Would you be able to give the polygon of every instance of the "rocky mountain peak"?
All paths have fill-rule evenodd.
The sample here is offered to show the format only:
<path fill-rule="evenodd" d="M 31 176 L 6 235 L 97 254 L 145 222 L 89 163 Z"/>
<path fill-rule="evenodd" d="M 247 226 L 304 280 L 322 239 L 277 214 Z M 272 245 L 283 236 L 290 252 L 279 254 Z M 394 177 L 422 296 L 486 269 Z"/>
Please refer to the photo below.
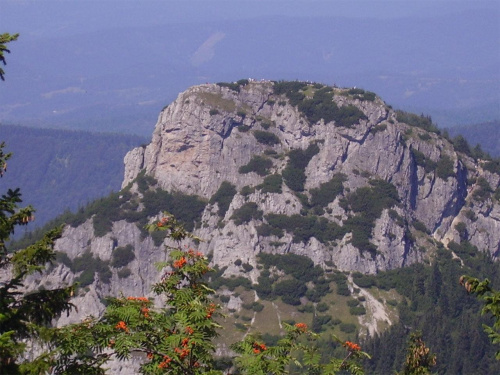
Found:
<path fill-rule="evenodd" d="M 354 95 L 344 95 L 348 90 L 332 89 L 333 103 L 344 109 L 360 108 L 364 115 L 356 113 L 360 120 L 357 126 L 340 127 L 334 132 L 326 126 L 324 118 L 313 122 L 292 104 L 285 94 L 275 94 L 274 83 L 266 81 L 229 85 L 209 84 L 193 87 L 180 94 L 176 100 L 161 112 L 151 142 L 144 150 L 136 149 L 127 156 L 124 186 L 134 179 L 144 167 L 147 174 L 154 176 L 164 189 L 177 189 L 186 193 L 195 194 L 208 198 L 213 195 L 223 181 L 229 181 L 239 188 L 260 181 L 252 174 L 241 175 L 238 170 L 255 156 L 267 152 L 285 153 L 293 149 L 306 149 L 311 142 L 322 141 L 337 147 L 344 146 L 350 142 L 361 142 L 372 128 L 388 117 L 389 109 L 378 99 L 371 101 L 361 100 Z M 311 99 L 318 90 L 311 86 L 305 94 L 306 100 Z M 339 148 L 337 158 L 346 152 Z M 325 157 L 330 158 L 333 154 L 329 152 Z"/>
<path fill-rule="evenodd" d="M 62 236 L 56 243 L 58 263 L 44 279 L 33 279 L 32 287 L 80 282 L 82 287 L 74 302 L 83 308 L 68 318 L 62 317 L 59 324 L 99 315 L 104 309 L 102 298 L 106 296 L 151 296 L 151 286 L 159 276 L 153 264 L 166 259 L 165 245 L 174 245 L 159 233 L 148 234 L 144 226 L 166 211 L 172 213 L 203 242 L 186 242 L 209 256 L 216 270 L 213 280 L 234 289 L 235 285 L 254 286 L 256 302 L 267 286 L 262 284 L 262 262 L 273 263 L 276 255 L 286 255 L 288 263 L 299 262 L 313 274 L 318 270 L 330 276 L 340 275 L 353 288 L 351 275 L 370 274 L 431 260 L 437 249 L 445 247 L 457 258 L 469 256 L 478 250 L 487 252 L 496 260 L 500 253 L 500 164 L 493 160 L 481 160 L 442 135 L 429 118 L 394 110 L 373 93 L 358 89 L 345 89 L 304 82 L 279 82 L 242 80 L 235 83 L 206 84 L 189 88 L 161 112 L 149 145 L 134 149 L 125 156 L 125 173 L 122 191 L 95 202 L 70 218 Z M 241 309 L 242 300 L 224 288 L 221 292 L 233 312 Z M 133 369 L 116 362 L 112 373 L 135 373 Z M 359 320 L 372 333 L 377 332 L 377 318 L 372 321 Z M 376 304 L 376 299 L 365 290 L 366 298 Z M 310 297 L 321 288 L 314 284 Z M 387 321 L 382 310 L 381 321 Z"/>
<path fill-rule="evenodd" d="M 344 271 L 354 270 L 370 273 L 402 266 L 427 257 L 421 249 L 436 246 L 433 240 L 459 241 L 454 225 L 463 220 L 461 213 L 467 205 L 478 207 L 470 193 L 475 189 L 471 183 L 480 173 L 473 158 L 456 152 L 448 140 L 440 136 L 430 119 L 393 110 L 374 94 L 360 89 L 344 89 L 300 82 L 259 82 L 243 80 L 236 83 L 200 85 L 187 90 L 161 112 L 150 144 L 145 148 L 133 149 L 125 159 L 126 167 L 124 187 L 136 178 L 141 171 L 155 178 L 162 189 L 196 195 L 206 199 L 212 198 L 225 182 L 237 192 L 220 219 L 223 226 L 215 235 L 212 228 L 208 231 L 213 238 L 206 249 L 214 252 L 214 259 L 228 265 L 242 254 L 248 254 L 248 261 L 259 251 L 293 252 L 309 256 L 319 263 L 331 262 Z M 296 236 L 295 232 L 304 230 L 302 221 L 298 220 L 294 229 L 275 222 L 280 218 L 286 221 L 294 215 L 306 220 L 328 223 L 340 228 L 332 240 L 320 239 L 313 235 Z M 367 196 L 382 202 L 387 186 L 395 188 L 398 199 L 374 210 L 367 219 L 362 207 L 356 211 L 349 199 L 363 200 Z M 468 240 L 487 249 L 496 256 L 498 252 L 498 236 L 477 231 Z M 241 225 L 235 225 L 231 217 L 249 206 L 262 213 Z M 208 203 L 203 226 L 209 225 L 209 213 L 221 212 L 220 208 Z M 493 173 L 482 173 L 493 189 L 498 186 L 498 176 Z M 328 193 L 334 180 L 342 174 L 341 191 Z M 270 228 L 284 231 L 284 237 L 262 236 Z M 490 216 L 484 218 L 484 225 L 496 227 L 498 221 Z M 490 203 L 493 211 L 497 204 L 493 199 Z M 273 248 L 269 242 L 282 244 Z M 382 188 L 379 180 L 388 185 Z"/>

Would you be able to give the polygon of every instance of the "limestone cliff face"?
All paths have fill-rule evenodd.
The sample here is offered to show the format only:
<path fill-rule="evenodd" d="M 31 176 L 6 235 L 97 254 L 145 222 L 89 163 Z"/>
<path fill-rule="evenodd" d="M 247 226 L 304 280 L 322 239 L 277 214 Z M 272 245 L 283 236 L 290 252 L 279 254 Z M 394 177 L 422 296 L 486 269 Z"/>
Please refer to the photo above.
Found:
<path fill-rule="evenodd" d="M 239 259 L 256 267 L 247 275 L 255 282 L 258 276 L 256 257 L 259 252 L 291 253 L 309 256 L 315 263 L 340 270 L 372 273 L 404 266 L 427 258 L 440 240 L 444 243 L 467 241 L 496 258 L 499 254 L 500 234 L 500 207 L 493 193 L 500 183 L 500 176 L 463 153 L 457 153 L 450 142 L 417 122 L 425 120 L 418 116 L 401 116 L 377 97 L 358 91 L 303 84 L 299 91 L 277 92 L 274 82 L 250 82 L 230 87 L 209 84 L 193 87 L 180 94 L 176 100 L 161 112 L 150 145 L 130 151 L 125 158 L 124 188 L 130 196 L 137 197 L 131 211 L 146 212 L 145 204 L 139 199 L 148 194 L 137 184 L 140 176 L 152 178 L 154 187 L 173 193 L 197 195 L 205 203 L 194 233 L 205 240 L 198 246 L 200 250 L 213 255 L 213 263 L 226 268 L 225 275 L 238 274 L 239 269 L 234 263 Z M 66 229 L 56 248 L 73 260 L 88 251 L 96 260 L 109 261 L 115 247 L 131 246 L 136 258 L 127 265 L 131 275 L 118 274 L 119 269 L 111 268 L 111 279 L 100 280 L 98 272 L 89 288 L 92 292 L 81 296 L 81 303 L 95 312 L 103 308 L 98 298 L 105 295 L 147 295 L 157 275 L 152 263 L 165 257 L 162 244 L 141 232 L 141 226 L 128 219 L 116 217 L 107 233 L 96 235 L 94 218 L 90 217 L 83 225 Z M 326 239 L 320 236 L 326 229 L 304 236 L 304 228 L 277 227 L 272 221 L 272 213 L 287 221 L 308 218 L 332 226 L 336 234 Z M 223 183 L 232 185 L 235 191 L 225 212 L 213 198 Z M 325 92 L 332 98 L 329 103 L 345 116 L 313 116 L 322 108 L 319 92 Z M 356 206 L 361 201 L 367 208 L 387 199 L 391 187 L 396 190 L 397 199 L 383 204 L 368 220 Z M 60 264 L 53 272 L 53 278 L 70 284 L 78 274 Z M 342 176 L 341 190 L 320 204 L 313 203 L 322 196 L 318 191 L 328 194 L 329 184 L 337 176 Z M 300 179 L 300 173 L 290 177 L 291 159 L 294 152 L 298 161 L 302 160 L 303 186 L 294 188 L 294 179 Z M 269 175 L 278 176 L 279 182 L 271 191 L 263 187 Z M 237 221 L 243 207 L 252 207 L 257 215 Z M 264 233 L 266 224 L 281 232 Z M 377 185 L 385 187 L 374 192 Z M 87 315 L 83 308 L 79 315 Z"/>
<path fill-rule="evenodd" d="M 89 315 L 99 315 L 103 310 L 102 297 L 112 295 L 151 296 L 151 285 L 160 277 L 153 264 L 166 259 L 165 240 L 149 237 L 142 229 L 144 224 L 155 219 L 168 199 L 171 207 L 184 204 L 178 215 L 196 208 L 194 234 L 205 240 L 196 246 L 201 251 L 212 256 L 212 262 L 225 270 L 224 276 L 241 275 L 237 260 L 255 267 L 246 274 L 254 283 L 259 275 L 256 256 L 261 252 L 303 254 L 324 268 L 370 273 L 402 267 L 428 258 L 441 243 L 453 250 L 453 245 L 466 241 L 497 259 L 500 253 L 500 176 L 494 163 L 476 160 L 455 150 L 450 142 L 436 133 L 426 118 L 396 112 L 372 93 L 304 84 L 280 91 L 272 81 L 228 85 L 205 84 L 188 89 L 161 112 L 149 145 L 130 151 L 125 158 L 124 190 L 114 199 L 113 208 L 89 215 L 82 225 L 67 226 L 61 239 L 56 242 L 56 250 L 67 255 L 69 260 L 54 267 L 48 277 L 32 280 L 32 286 L 70 284 L 86 272 L 74 265 L 87 253 L 87 260 L 107 265 L 107 272 L 95 270 L 74 302 L 80 309 L 68 318 L 64 317 L 57 324 L 80 320 Z M 125 265 L 113 263 L 116 249 L 128 247 L 134 253 Z M 225 204 L 216 197 L 224 186 L 231 188 Z M 114 363 L 116 373 L 134 373 L 133 368 Z"/>
<path fill-rule="evenodd" d="M 335 89 L 333 100 L 339 108 L 353 104 L 366 115 L 355 125 L 348 127 L 321 120 L 313 123 L 282 94 L 275 95 L 272 82 L 254 82 L 240 87 L 238 91 L 212 84 L 193 87 L 184 92 L 160 114 L 151 143 L 144 149 L 136 149 L 127 154 L 124 187 L 142 171 L 156 178 L 163 189 L 180 191 L 209 199 L 224 181 L 231 182 L 239 192 L 245 186 L 258 186 L 265 178 L 255 173 L 239 173 L 239 169 L 256 156 L 271 151 L 282 157 L 274 159 L 270 173 L 282 173 L 287 164 L 287 152 L 296 149 L 305 149 L 316 141 L 320 150 L 306 166 L 305 194 L 329 180 L 338 172 L 348 176 L 343 186 L 351 192 L 367 184 L 369 179 L 378 178 L 392 183 L 398 191 L 400 204 L 393 208 L 408 225 L 397 224 L 386 209 L 380 216 L 373 230 L 371 242 L 377 246 L 377 254 L 371 258 L 352 245 L 348 234 L 334 244 L 324 245 L 313 237 L 308 242 L 294 243 L 291 235 L 285 234 L 280 247 L 271 247 L 268 239 L 257 236 L 256 227 L 262 222 L 257 220 L 237 227 L 230 219 L 233 213 L 247 201 L 255 202 L 264 214 L 275 213 L 290 215 L 300 213 L 302 205 L 296 194 L 284 184 L 282 194 L 255 192 L 244 197 L 240 193 L 235 196 L 224 218 L 224 227 L 217 229 L 210 224 L 196 234 L 207 237 L 206 250 L 214 252 L 214 261 L 229 266 L 239 257 L 254 263 L 255 254 L 261 251 L 293 252 L 310 256 L 317 263 L 332 262 L 341 270 L 371 273 L 402 266 L 419 260 L 426 255 L 416 249 L 425 244 L 419 244 L 423 232 L 416 233 L 416 239 L 409 240 L 408 231 L 415 232 L 411 222 L 422 223 L 435 240 L 460 241 L 454 226 L 459 220 L 470 226 L 467 240 L 494 255 L 498 255 L 499 234 L 498 204 L 490 198 L 483 203 L 471 198 L 475 187 L 471 182 L 481 176 L 488 180 L 493 190 L 498 186 L 498 175 L 482 171 L 469 156 L 456 153 L 450 142 L 434 133 L 398 121 L 397 114 L 379 99 L 365 100 L 346 94 L 346 90 Z M 330 213 L 323 214 L 329 219 L 340 224 L 350 214 L 340 207 L 338 198 L 328 205 Z M 264 131 L 262 124 L 273 124 L 265 130 L 277 136 L 280 142 L 271 146 L 259 143 L 252 131 Z M 450 171 L 439 173 L 439 163 L 448 160 Z M 478 218 L 473 222 L 463 216 L 465 210 L 474 212 Z M 210 223 L 209 204 L 205 221 Z"/>

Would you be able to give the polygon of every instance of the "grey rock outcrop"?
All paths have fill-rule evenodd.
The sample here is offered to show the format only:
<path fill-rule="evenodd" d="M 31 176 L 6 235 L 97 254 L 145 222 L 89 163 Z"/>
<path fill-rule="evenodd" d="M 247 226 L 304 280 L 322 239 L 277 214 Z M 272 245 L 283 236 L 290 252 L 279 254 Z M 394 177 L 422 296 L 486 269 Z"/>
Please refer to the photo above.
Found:
<path fill-rule="evenodd" d="M 380 178 L 395 185 L 401 200 L 401 214 L 407 222 L 417 221 L 423 224 L 436 240 L 455 236 L 452 224 L 469 201 L 480 217 L 471 225 L 478 227 L 469 231 L 469 241 L 498 256 L 498 239 L 495 233 L 498 209 L 483 210 L 468 197 L 474 188 L 470 181 L 479 177 L 480 172 L 469 157 L 455 152 L 450 142 L 434 133 L 398 122 L 396 113 L 377 98 L 373 101 L 354 99 L 337 88 L 334 100 L 339 107 L 353 105 L 362 110 L 366 117 L 353 127 L 344 127 L 321 120 L 311 125 L 306 117 L 282 95 L 274 95 L 272 82 L 246 84 L 239 92 L 216 85 L 202 85 L 188 89 L 160 114 L 151 142 L 143 152 L 137 148 L 127 155 L 125 186 L 135 178 L 144 167 L 147 174 L 156 178 L 163 189 L 180 191 L 209 199 L 217 190 L 223 181 L 229 181 L 239 191 L 245 186 L 258 186 L 264 179 L 255 173 L 240 174 L 238 169 L 249 162 L 254 155 L 261 155 L 270 148 L 280 156 L 293 149 L 305 149 L 313 142 L 318 141 L 320 150 L 307 165 L 306 172 L 306 191 L 328 181 L 335 173 L 342 172 L 348 176 L 344 186 L 352 191 L 366 185 L 369 178 Z M 277 250 L 309 255 L 317 264 L 331 259 L 341 270 L 372 273 L 405 265 L 419 260 L 424 255 L 416 251 L 415 243 L 410 244 L 401 225 L 397 226 L 386 210 L 378 219 L 371 238 L 380 250 L 374 258 L 366 257 L 349 243 L 349 234 L 333 248 L 316 241 L 298 244 L 291 241 Z M 265 239 L 258 238 L 255 229 L 259 223 L 254 221 L 242 226 L 236 226 L 229 220 L 234 210 L 243 205 L 245 200 L 237 193 L 225 218 L 225 228 L 215 235 L 212 227 L 199 232 L 212 233 L 213 237 L 205 246 L 222 265 L 230 265 L 234 260 L 243 256 L 251 260 L 260 251 L 271 251 Z M 264 213 L 281 213 L 289 215 L 300 212 L 301 205 L 293 192 L 283 185 L 283 194 L 252 194 L 245 199 L 256 203 Z M 274 125 L 268 130 L 279 138 L 280 143 L 271 147 L 259 143 L 251 133 L 238 131 L 241 126 L 259 131 L 262 120 Z M 416 154 L 435 165 L 444 158 L 450 159 L 453 171 L 446 177 L 440 177 L 436 170 L 430 170 L 417 159 Z M 273 160 L 272 172 L 281 173 L 286 165 L 286 158 Z M 346 216 L 336 200 L 327 207 Z M 497 203 L 490 200 L 488 204 L 497 208 Z M 496 188 L 499 182 L 497 177 L 492 186 Z M 233 236 L 224 236 L 229 231 Z"/>
<path fill-rule="evenodd" d="M 500 239 L 500 207 L 491 192 L 498 187 L 500 178 L 497 174 L 486 171 L 470 157 L 456 152 L 450 142 L 437 134 L 398 120 L 398 114 L 377 97 L 367 100 L 349 94 L 347 90 L 334 88 L 333 102 L 340 108 L 357 107 L 363 115 L 353 126 L 343 126 L 335 121 L 325 122 L 322 118 L 314 123 L 283 94 L 275 94 L 272 82 L 250 82 L 237 90 L 214 84 L 195 86 L 180 94 L 176 100 L 161 112 L 150 145 L 132 150 L 126 155 L 123 187 L 141 195 L 134 182 L 141 173 L 153 177 L 162 190 L 196 195 L 208 201 L 226 180 L 237 190 L 224 216 L 220 216 L 218 203 L 207 203 L 194 234 L 206 240 L 198 246 L 201 251 L 213 254 L 213 263 L 226 268 L 226 275 L 240 272 L 233 264 L 238 259 L 255 266 L 258 252 L 294 253 L 309 256 L 317 265 L 334 264 L 338 270 L 372 273 L 404 266 L 418 261 L 428 256 L 425 250 L 436 246 L 436 241 L 448 242 L 466 240 L 498 258 Z M 297 215 L 311 214 L 311 207 L 304 207 L 304 199 L 310 199 L 312 191 L 340 173 L 345 176 L 343 193 L 324 206 L 319 215 L 342 228 L 353 214 L 345 204 L 345 197 L 375 179 L 385 180 L 395 186 L 400 203 L 383 209 L 369 230 L 370 243 L 377 251 L 368 252 L 355 246 L 352 232 L 348 230 L 334 241 L 326 241 L 310 236 L 304 240 L 297 240 L 292 232 L 285 231 L 282 237 L 260 235 L 258 229 L 265 222 L 268 214 Z M 74 259 L 87 251 L 104 262 L 109 261 L 114 247 L 130 245 L 135 250 L 135 260 L 128 265 L 131 277 L 121 279 L 113 268 L 111 282 L 102 283 L 97 276 L 89 288 L 96 291 L 91 303 L 86 296 L 85 304 L 96 310 L 102 309 L 98 296 L 110 294 L 147 295 L 157 274 L 151 263 L 164 257 L 163 246 L 142 233 L 138 226 L 128 220 L 115 221 L 110 232 L 101 238 L 94 234 L 92 218 L 76 228 L 68 227 L 56 245 L 57 249 Z M 281 193 L 263 192 L 260 187 L 266 177 L 255 172 L 243 173 L 239 170 L 259 154 L 272 162 L 267 173 L 282 174 L 287 167 L 289 151 L 307 149 L 313 143 L 319 148 L 306 165 L 304 190 L 301 196 L 282 182 Z M 248 202 L 253 202 L 263 215 L 237 225 L 231 217 Z M 478 180 L 488 181 L 491 191 L 478 200 Z M 67 268 L 57 270 L 59 280 L 72 281 L 75 275 Z M 276 138 L 271 142 L 259 141 L 255 135 L 256 130 Z M 467 233 L 458 233 L 457 226 L 461 221 L 467 225 Z M 259 272 L 255 269 L 247 275 L 255 282 Z"/>
<path fill-rule="evenodd" d="M 225 270 L 225 275 L 240 275 L 240 268 L 234 264 L 238 260 L 254 267 L 246 275 L 255 283 L 258 277 L 257 256 L 260 252 L 293 253 L 306 256 L 321 266 L 370 274 L 405 266 L 428 258 L 440 241 L 446 245 L 466 241 L 497 258 L 500 253 L 500 207 L 497 194 L 500 176 L 481 167 L 484 163 L 454 150 L 450 141 L 433 132 L 406 122 L 378 97 L 362 98 L 344 89 L 333 88 L 335 106 L 360 115 L 354 125 L 346 126 L 338 119 L 326 122 L 321 118 L 313 123 L 310 117 L 284 94 L 275 94 L 273 82 L 250 82 L 235 89 L 213 84 L 195 86 L 180 94 L 177 99 L 160 113 L 150 144 L 133 150 L 126 155 L 123 189 L 136 200 L 127 209 L 145 212 L 145 188 L 138 180 L 147 175 L 154 187 L 173 193 L 196 195 L 206 203 L 193 233 L 205 241 L 196 245 L 199 250 L 212 256 L 212 262 Z M 88 315 L 99 315 L 103 310 L 102 297 L 110 295 L 149 296 L 152 284 L 161 276 L 153 264 L 168 257 L 164 250 L 165 241 L 154 239 L 141 231 L 141 226 L 126 218 L 116 218 L 106 235 L 96 235 L 93 221 L 91 217 L 78 227 L 67 226 L 55 249 L 65 253 L 73 261 L 88 252 L 101 262 L 110 262 L 117 247 L 131 246 L 136 256 L 125 267 L 111 267 L 106 280 L 97 274 L 74 303 L 81 308 L 78 313 L 60 320 L 59 324 L 76 321 Z M 265 234 L 261 229 L 270 222 L 270 213 L 290 218 L 313 217 L 336 228 L 335 239 L 323 239 L 319 234 L 300 237 L 291 229 Z M 356 218 L 368 222 L 349 200 L 357 191 L 368 191 L 382 180 L 386 190 L 393 186 L 399 199 L 383 206 L 365 227 L 354 224 Z M 285 177 L 278 190 L 266 192 L 263 186 L 267 175 L 285 175 L 292 150 L 307 150 L 312 144 L 318 149 L 305 164 L 303 191 L 293 191 Z M 33 280 L 33 285 L 71 284 L 81 273 L 59 264 L 46 278 Z M 313 195 L 336 176 L 344 176 L 341 193 L 318 206 L 313 204 Z M 225 180 L 237 190 L 224 213 L 220 203 L 212 199 Z M 235 219 L 248 204 L 253 204 L 256 215 L 239 222 Z M 267 163 L 264 173 L 255 165 L 250 172 L 241 170 L 259 155 L 258 164 Z M 303 100 L 311 97 L 318 88 L 308 84 Z M 360 228 L 364 228 L 367 241 L 359 243 Z M 384 191 L 373 199 L 383 201 L 390 192 Z M 155 212 L 146 218 L 150 221 L 160 212 Z M 231 298 L 232 304 L 238 306 L 236 299 Z"/>

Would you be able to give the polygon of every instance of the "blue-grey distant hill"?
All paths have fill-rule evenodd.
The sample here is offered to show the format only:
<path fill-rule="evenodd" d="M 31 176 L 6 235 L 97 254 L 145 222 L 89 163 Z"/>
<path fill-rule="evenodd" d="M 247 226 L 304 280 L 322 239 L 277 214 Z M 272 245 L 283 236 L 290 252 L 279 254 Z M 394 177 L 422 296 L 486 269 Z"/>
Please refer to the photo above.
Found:
<path fill-rule="evenodd" d="M 396 4 L 377 2 L 373 14 L 358 8 L 359 15 L 336 11 L 336 2 L 313 2 L 311 9 L 322 6 L 325 12 L 300 12 L 289 9 L 275 9 L 262 16 L 244 7 L 238 12 L 226 2 L 210 1 L 193 8 L 192 2 L 149 2 L 129 3 L 119 10 L 112 1 L 89 7 L 87 1 L 64 3 L 9 2 L 3 12 L 9 32 L 20 32 L 21 38 L 10 46 L 12 53 L 8 56 L 7 77 L 0 91 L 0 121 L 38 126 L 55 126 L 77 129 L 114 131 L 150 135 L 159 111 L 189 86 L 206 82 L 235 81 L 241 78 L 307 80 L 347 87 L 357 86 L 375 92 L 394 107 L 418 113 L 430 114 L 439 127 L 486 122 L 500 117 L 500 32 L 499 27 L 500 7 L 483 2 L 473 9 L 463 10 L 456 1 L 446 12 L 422 12 L 397 16 L 393 11 Z M 15 24 L 12 19 L 33 20 Z"/>
<path fill-rule="evenodd" d="M 43 129 L 39 129 L 17 126 L 0 125 L 0 140 L 6 143 L 6 150 L 14 154 L 9 161 L 7 173 L 0 180 L 0 190 L 3 194 L 9 188 L 20 188 L 23 195 L 23 205 L 32 204 L 37 210 L 35 224 L 39 226 L 60 214 L 66 209 L 74 210 L 95 199 L 107 195 L 110 191 L 119 191 L 123 177 L 123 158 L 128 150 L 148 141 L 140 136 Z"/>
<path fill-rule="evenodd" d="M 448 129 L 450 136 L 454 137 L 461 134 L 468 142 L 472 146 L 480 144 L 483 150 L 487 152 L 492 156 L 497 158 L 500 157 L 500 120 L 490 122 L 470 125 L 459 126 Z"/>

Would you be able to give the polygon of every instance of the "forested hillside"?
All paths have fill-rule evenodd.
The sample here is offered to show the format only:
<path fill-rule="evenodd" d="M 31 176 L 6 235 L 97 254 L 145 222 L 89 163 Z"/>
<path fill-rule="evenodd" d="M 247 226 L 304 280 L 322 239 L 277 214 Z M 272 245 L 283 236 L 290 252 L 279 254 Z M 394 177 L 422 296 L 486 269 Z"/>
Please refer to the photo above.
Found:
<path fill-rule="evenodd" d="M 454 137 L 460 135 L 461 135 L 468 141 L 470 145 L 475 145 L 480 144 L 483 150 L 487 152 L 494 157 L 500 157 L 500 120 L 490 122 L 470 125 L 452 127 L 448 129 L 449 134 Z"/>
<path fill-rule="evenodd" d="M 461 259 L 454 258 L 450 252 L 443 248 L 439 249 L 435 259 L 431 265 L 418 264 L 410 267 L 382 273 L 375 277 L 365 276 L 359 279 L 358 285 L 368 286 L 373 290 L 379 289 L 386 290 L 394 289 L 403 297 L 398 304 L 399 322 L 379 336 L 372 337 L 364 343 L 364 349 L 373 355 L 373 360 L 366 362 L 367 374 L 390 374 L 399 369 L 405 354 L 405 345 L 409 332 L 421 330 L 426 343 L 437 356 L 435 371 L 440 374 L 500 374 L 500 362 L 495 359 L 495 349 L 483 331 L 482 324 L 492 325 L 491 316 L 480 316 L 481 305 L 475 297 L 469 295 L 459 283 L 460 275 L 467 274 L 482 278 L 489 278 L 495 286 L 500 285 L 500 270 L 497 263 L 478 251 L 474 246 L 462 245 L 454 248 Z"/>
<path fill-rule="evenodd" d="M 31 204 L 37 209 L 35 225 L 38 226 L 53 218 L 67 209 L 74 210 L 99 197 L 106 195 L 110 192 L 119 190 L 123 175 L 123 158 L 130 149 L 146 142 L 144 138 L 138 136 L 44 129 L 37 129 L 19 126 L 0 125 L 0 139 L 6 143 L 6 150 L 15 154 L 8 162 L 8 173 L 0 182 L 2 187 L 20 188 L 23 195 L 23 204 Z"/>

